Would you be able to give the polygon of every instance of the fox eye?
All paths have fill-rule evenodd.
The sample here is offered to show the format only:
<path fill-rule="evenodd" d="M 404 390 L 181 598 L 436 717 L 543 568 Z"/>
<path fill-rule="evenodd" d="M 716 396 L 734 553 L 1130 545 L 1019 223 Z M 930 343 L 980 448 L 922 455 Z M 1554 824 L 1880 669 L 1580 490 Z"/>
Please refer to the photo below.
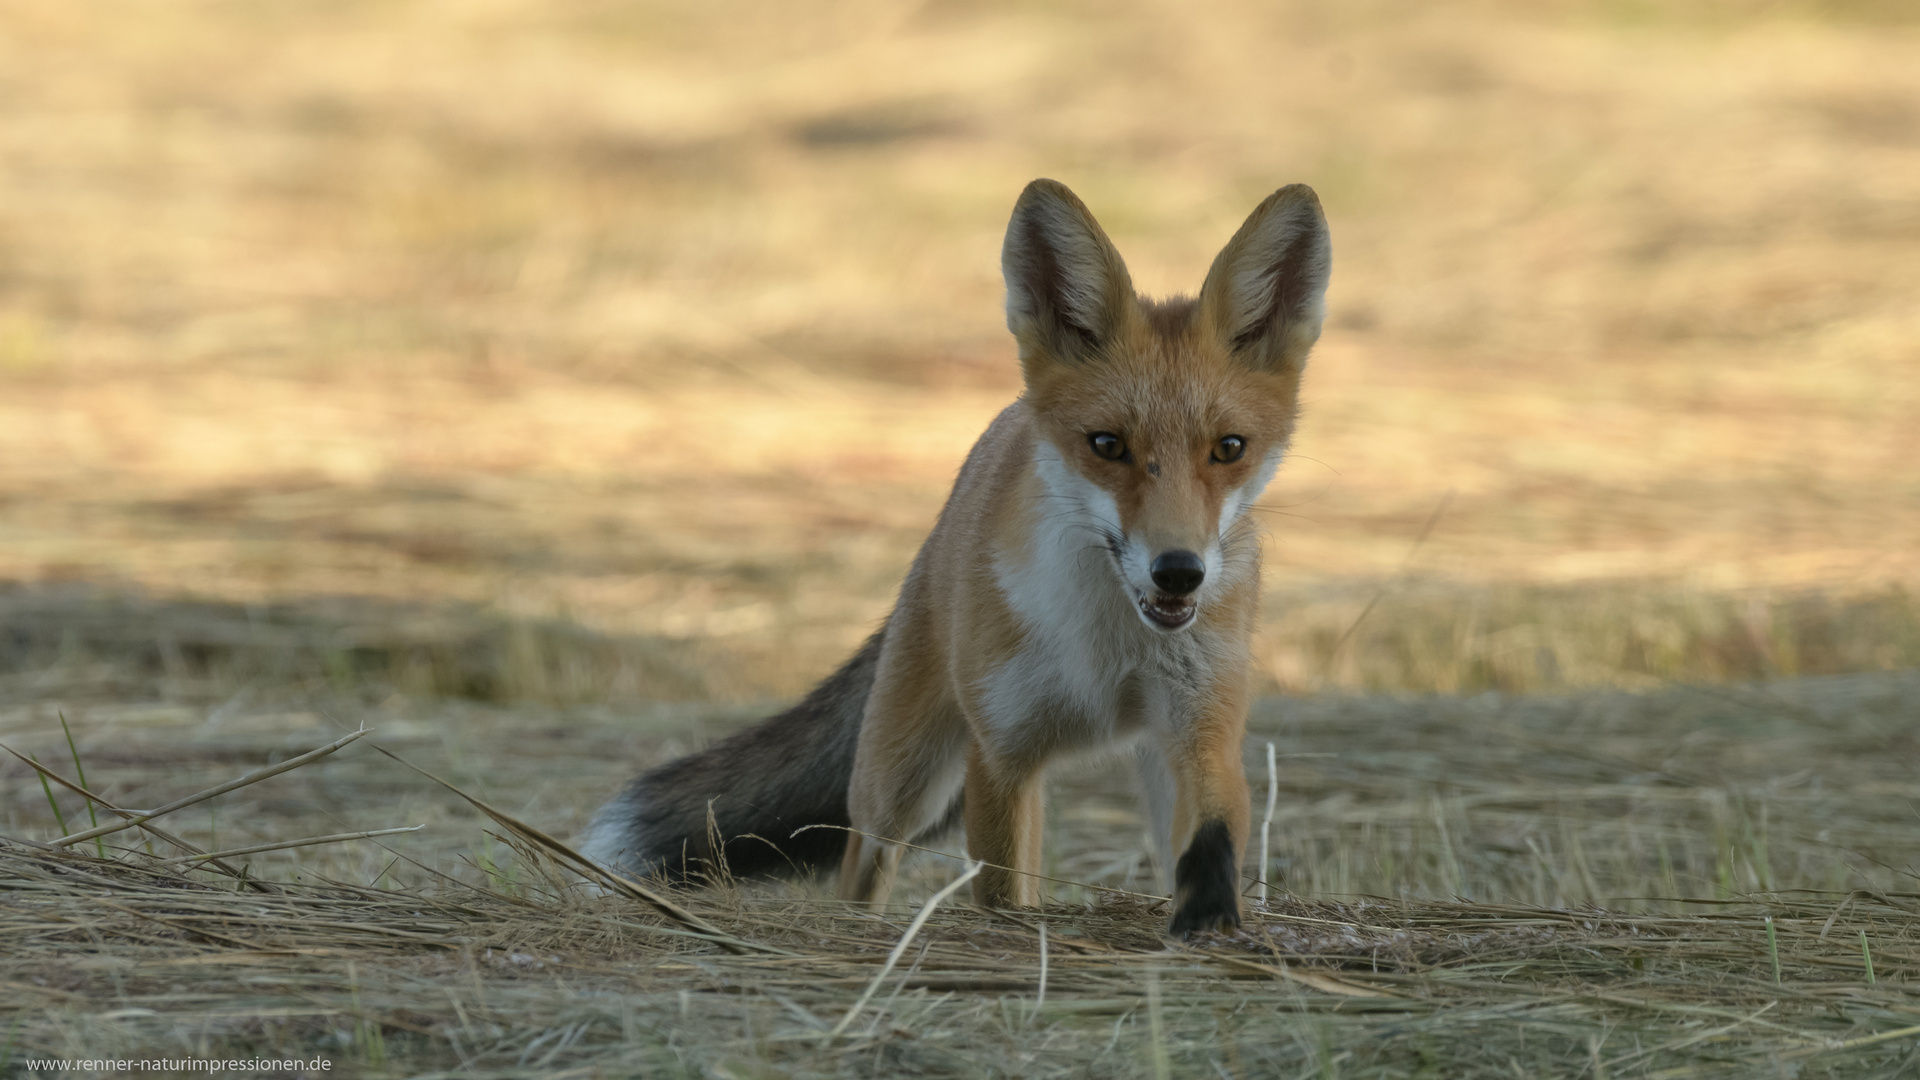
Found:
<path fill-rule="evenodd" d="M 1235 435 L 1227 435 L 1218 440 L 1211 454 L 1211 460 L 1217 463 L 1231 463 L 1238 460 L 1243 456 L 1246 446 L 1245 441 L 1242 437 Z"/>
<path fill-rule="evenodd" d="M 1116 461 L 1123 460 L 1127 455 L 1127 449 L 1123 440 L 1118 436 L 1108 432 L 1095 432 L 1088 436 L 1089 443 L 1095 454 L 1105 460 Z"/>

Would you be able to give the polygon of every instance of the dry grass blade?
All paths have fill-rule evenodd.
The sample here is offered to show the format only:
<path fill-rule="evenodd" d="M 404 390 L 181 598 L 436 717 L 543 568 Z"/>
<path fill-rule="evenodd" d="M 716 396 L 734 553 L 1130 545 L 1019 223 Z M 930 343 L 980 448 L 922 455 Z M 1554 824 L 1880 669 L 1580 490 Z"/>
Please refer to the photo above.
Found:
<path fill-rule="evenodd" d="M 1047 925 L 1044 921 L 1038 924 L 1037 932 L 1038 940 L 1038 971 L 1037 986 L 1034 1007 L 1036 1013 L 1045 1003 L 1049 962 Z"/>
<path fill-rule="evenodd" d="M 461 798 L 503 827 L 547 852 L 559 857 L 571 869 L 617 892 L 647 904 L 674 922 L 713 941 L 730 952 L 769 951 L 765 947 L 728 935 L 659 892 L 590 860 L 559 840 L 476 797 L 441 777 L 411 764 L 387 749 L 376 746 L 376 750 L 395 762 L 440 785 Z"/>
<path fill-rule="evenodd" d="M 1318 991 L 1339 996 L 1367 998 L 1402 996 L 1392 991 L 1341 979 L 1323 972 L 1289 968 L 1283 963 L 1276 967 L 1214 950 L 1203 950 L 1205 954 L 1239 969 L 1262 973 Z"/>
<path fill-rule="evenodd" d="M 244 882 L 247 887 L 257 892 L 275 892 L 276 887 L 268 883 L 257 881 L 195 845 L 146 820 L 137 823 L 141 830 L 192 855 L 204 858 L 209 864 L 223 872 Z M 52 781 L 119 816 L 124 820 L 133 821 L 141 816 L 137 812 L 120 808 L 82 786 L 67 780 L 33 760 L 4 745 L 0 744 L 10 754 L 36 771 L 43 781 Z M 34 842 L 38 846 L 54 849 L 54 845 Z"/>
<path fill-rule="evenodd" d="M 1701 1043 L 1720 1039 L 1728 1034 L 1756 1021 L 1779 1005 L 1779 1001 L 1770 1001 L 1747 1015 L 1736 1018 L 1728 1024 L 1704 1030 L 1700 1032 L 1612 1059 L 1604 1063 L 1604 1071 L 1611 1073 L 1661 1053 L 1675 1051 Z"/>
<path fill-rule="evenodd" d="M 1271 864 L 1271 828 L 1277 804 L 1278 790 L 1278 776 L 1275 744 L 1270 740 L 1266 744 L 1267 798 L 1260 831 L 1260 854 L 1257 872 L 1257 899 L 1263 903 L 1268 899 Z"/>
<path fill-rule="evenodd" d="M 140 826 L 147 822 L 218 796 L 296 769 L 330 755 L 370 733 L 368 729 L 362 728 L 324 746 L 279 763 L 253 771 L 231 781 L 190 795 L 152 810 L 135 812 L 133 817 L 118 822 L 62 837 L 49 842 L 54 846 L 64 847 L 86 840 Z"/>
<path fill-rule="evenodd" d="M 1798 1054 L 1789 1056 L 1809 1057 L 1824 1053 L 1834 1052 L 1870 1046 L 1898 1039 L 1920 1036 L 1920 1024 L 1837 1042 L 1825 1046 L 1808 1048 Z"/>
<path fill-rule="evenodd" d="M 1449 488 L 1427 518 L 1401 562 L 1400 568 L 1394 576 L 1382 580 L 1372 595 L 1344 631 L 1336 638 L 1324 657 L 1320 677 L 1324 681 L 1341 658 L 1341 650 L 1360 628 L 1384 596 L 1405 578 L 1416 557 L 1455 498 L 1456 489 Z"/>
<path fill-rule="evenodd" d="M 414 832 L 426 828 L 422 825 L 345 833 L 268 843 L 224 850 L 217 852 L 168 858 L 162 862 L 186 864 L 267 852 L 285 850 Z"/>
<path fill-rule="evenodd" d="M 866 989 L 837 1024 L 827 1034 L 828 1038 L 838 1037 L 843 1032 L 877 991 L 921 929 L 941 903 L 979 874 L 984 867 L 983 863 L 976 862 L 969 865 L 963 873 L 927 900 L 889 954 L 885 962 Z"/>

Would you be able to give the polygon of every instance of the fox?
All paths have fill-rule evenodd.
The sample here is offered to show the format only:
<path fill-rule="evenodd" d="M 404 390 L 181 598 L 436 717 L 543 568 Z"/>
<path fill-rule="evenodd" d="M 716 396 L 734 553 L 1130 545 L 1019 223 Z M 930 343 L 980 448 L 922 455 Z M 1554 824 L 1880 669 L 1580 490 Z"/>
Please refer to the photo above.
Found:
<path fill-rule="evenodd" d="M 1122 256 L 1084 203 L 1062 183 L 1039 178 L 1017 197 L 1002 247 L 1006 324 L 1016 344 L 1024 392 L 992 421 L 965 459 L 950 495 L 906 575 L 891 613 L 850 659 L 793 707 L 707 748 L 644 773 L 592 815 L 579 846 L 586 857 L 621 872 L 687 876 L 804 873 L 838 864 L 838 898 L 874 907 L 889 899 L 904 851 L 963 825 L 977 904 L 996 911 L 1036 907 L 1040 897 L 1045 768 L 1060 757 L 1131 746 L 1158 865 L 1172 892 L 1171 936 L 1236 929 L 1243 919 L 1240 866 L 1251 814 L 1242 760 L 1260 589 L 1261 527 L 1251 512 L 1291 445 L 1304 366 L 1323 326 L 1332 250 L 1325 215 L 1311 187 L 1291 184 L 1264 198 L 1216 256 L 1197 294 L 1156 300 L 1137 294 Z"/>

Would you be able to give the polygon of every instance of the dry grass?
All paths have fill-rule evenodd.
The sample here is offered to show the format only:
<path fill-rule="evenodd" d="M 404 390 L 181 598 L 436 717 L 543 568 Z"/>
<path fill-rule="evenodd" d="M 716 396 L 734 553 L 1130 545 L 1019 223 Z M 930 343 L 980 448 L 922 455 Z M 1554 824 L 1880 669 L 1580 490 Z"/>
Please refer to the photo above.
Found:
<path fill-rule="evenodd" d="M 732 887 L 676 896 L 696 917 L 746 948 L 728 951 L 632 899 L 588 894 L 524 838 L 367 746 L 378 742 L 544 830 L 564 835 L 629 768 L 731 725 L 727 715 L 630 715 L 394 698 L 381 707 L 280 683 L 241 700 L 160 701 L 164 679 L 101 684 L 99 668 L 47 671 L 11 684 L 2 740 L 50 765 L 68 760 L 58 715 L 68 717 L 92 788 L 121 806 L 157 804 L 316 745 L 365 720 L 374 737 L 297 769 L 164 819 L 182 841 L 212 851 L 295 837 L 426 823 L 422 833 L 232 858 L 252 889 L 218 872 L 155 862 L 167 846 L 109 837 L 108 858 L 0 844 L 0 1000 L 12 1014 L 11 1056 L 326 1056 L 347 1075 L 632 1075 L 1534 1076 L 1676 1076 L 1902 1076 L 1915 1069 L 1920 896 L 1915 893 L 1914 675 L 1864 675 L 1738 687 L 1550 697 L 1322 697 L 1270 702 L 1256 714 L 1249 773 L 1261 784 L 1265 739 L 1282 754 L 1274 868 L 1283 890 L 1239 932 L 1170 947 L 1129 786 L 1101 763 L 1063 769 L 1055 789 L 1048 907 L 1004 919 L 954 901 L 940 907 L 840 1036 L 829 1034 L 874 982 L 916 908 L 960 869 L 953 855 L 916 856 L 900 903 L 878 917 L 844 908 L 813 883 Z M 48 838 L 59 831 L 36 784 L 15 767 L 6 772 L 7 835 Z M 1042 1001 L 1040 924 L 1049 934 Z"/>
<path fill-rule="evenodd" d="M 1426 578 L 1385 583 L 1336 583 L 1268 597 L 1273 619 L 1256 649 L 1262 691 L 1300 693 L 1345 689 L 1408 692 L 1551 692 L 1600 686 L 1654 688 L 1675 680 L 1718 682 L 1920 668 L 1920 605 L 1902 588 L 1839 597 L 1814 590 L 1733 594 L 1617 583 L 1581 586 L 1476 586 Z M 751 691 L 779 693 L 762 682 L 769 667 L 796 665 L 794 658 L 710 638 L 607 634 L 564 619 L 531 619 L 466 605 L 409 605 L 341 598 L 277 605 L 160 600 L 85 587 L 0 588 L 0 677 L 13 672 L 33 682 L 52 670 L 74 674 L 98 668 L 98 679 L 143 685 L 156 678 L 173 693 L 229 695 L 257 681 L 290 682 L 378 699 L 394 694 L 574 705 L 738 700 Z"/>
<path fill-rule="evenodd" d="M 1476 904 L 1276 901 L 1237 935 L 1170 952 L 1144 930 L 1161 916 L 1129 898 L 1029 913 L 1018 923 L 963 909 L 940 910 L 912 943 L 911 960 L 838 1035 L 833 1032 L 900 933 L 904 914 L 875 917 L 797 900 L 742 910 L 691 897 L 707 916 L 765 950 L 730 956 L 626 907 L 545 885 L 511 895 L 483 889 L 393 891 L 333 882 L 255 897 L 128 864 L 44 855 L 9 844 L 0 848 L 0 881 L 20 896 L 0 922 L 15 943 L 8 990 L 29 1053 L 142 1057 L 191 1029 L 200 1053 L 326 1056 L 346 1075 L 576 1076 L 1041 1075 L 1562 1075 L 1593 1062 L 1608 1076 L 1740 1076 L 1787 1066 L 1803 1076 L 1901 1076 L 1912 1066 L 1915 895 L 1776 898 L 1719 906 L 1692 915 L 1634 916 Z M 1865 981 L 1861 938 L 1874 942 L 1875 983 Z M 1043 1001 L 1038 926 L 1049 927 Z M 76 964 L 69 958 L 80 943 L 98 951 Z M 1770 953 L 1765 919 L 1779 935 Z"/>

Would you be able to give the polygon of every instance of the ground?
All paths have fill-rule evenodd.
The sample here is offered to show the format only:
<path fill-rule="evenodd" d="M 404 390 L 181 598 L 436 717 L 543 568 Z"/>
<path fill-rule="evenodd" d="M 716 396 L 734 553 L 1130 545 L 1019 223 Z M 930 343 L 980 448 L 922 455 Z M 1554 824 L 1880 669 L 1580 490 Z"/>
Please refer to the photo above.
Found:
<path fill-rule="evenodd" d="M 754 715 L 746 707 L 504 704 L 407 697 L 367 682 L 342 693 L 337 676 L 283 653 L 281 677 L 117 665 L 75 647 L 67 660 L 6 679 L 0 741 L 74 778 L 123 804 L 157 804 L 371 728 L 339 753 L 169 816 L 170 832 L 205 851 L 230 851 L 289 839 L 424 825 L 418 832 L 231 858 L 246 879 L 185 868 L 170 845 L 124 831 L 60 856 L 15 840 L 2 843 L 0 997 L 14 1014 L 10 1059 L 175 1055 L 325 1057 L 346 1074 L 382 1075 L 1489 1076 L 1904 1076 L 1920 1065 L 1913 757 L 1920 678 L 1906 672 L 1555 695 L 1266 697 L 1256 709 L 1246 762 L 1257 794 L 1267 791 L 1266 746 L 1274 746 L 1277 782 L 1265 897 L 1250 853 L 1246 927 L 1175 944 L 1126 769 L 1108 758 L 1058 768 L 1050 800 L 1046 906 L 998 914 L 951 895 L 911 937 L 912 916 L 965 868 L 957 846 L 913 856 L 898 902 L 879 915 L 846 909 L 819 879 L 669 891 L 676 915 L 632 894 L 598 895 L 539 845 L 545 835 L 564 841 L 630 772 L 715 737 Z M 7 774 L 8 836 L 41 840 L 88 823 L 77 796 L 62 796 L 63 826 L 24 768 Z M 148 610 L 159 628 L 209 612 Z"/>

